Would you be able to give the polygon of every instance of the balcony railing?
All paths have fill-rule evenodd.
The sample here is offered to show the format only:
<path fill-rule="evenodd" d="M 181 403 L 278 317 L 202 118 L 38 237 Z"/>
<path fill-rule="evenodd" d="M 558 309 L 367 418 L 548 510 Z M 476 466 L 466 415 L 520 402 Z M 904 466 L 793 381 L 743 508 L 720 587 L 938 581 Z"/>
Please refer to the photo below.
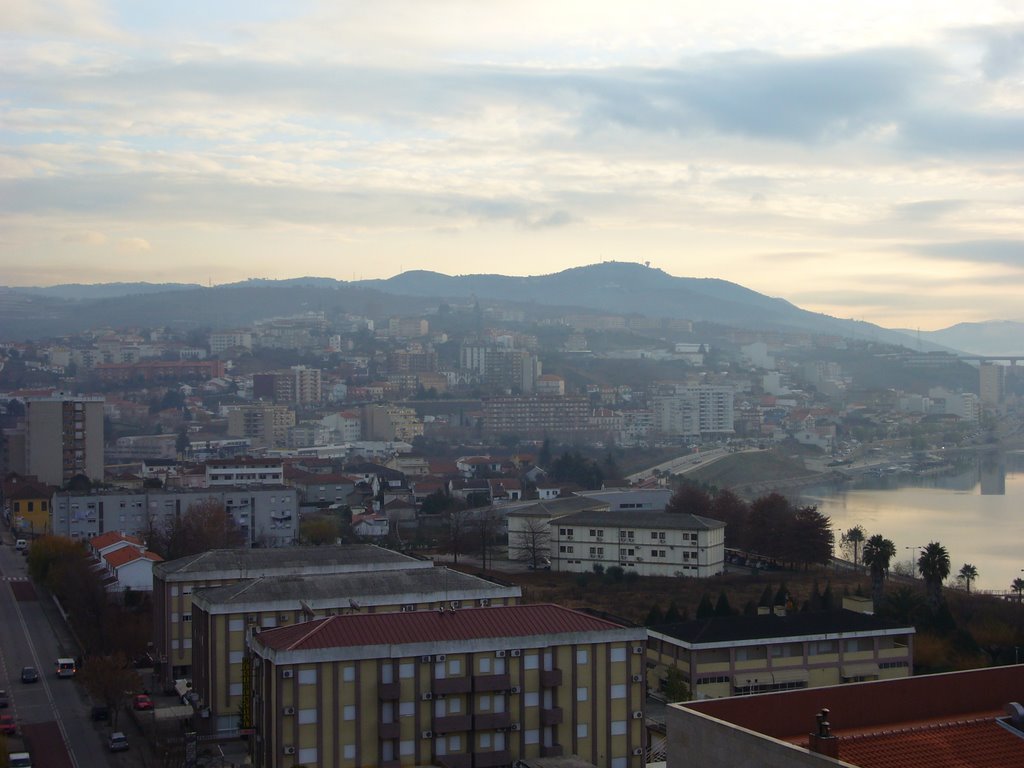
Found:
<path fill-rule="evenodd" d="M 494 768 L 501 766 L 509 765 L 512 761 L 511 754 L 508 750 L 500 750 L 489 752 L 477 752 L 472 754 L 472 764 L 474 768 Z"/>
<path fill-rule="evenodd" d="M 560 725 L 563 721 L 563 710 L 559 707 L 549 708 L 541 709 L 540 714 L 540 721 L 542 726 Z"/>
<path fill-rule="evenodd" d="M 508 728 L 512 722 L 511 713 L 507 712 L 494 713 L 479 714 L 474 717 L 474 730 L 490 730 L 504 728 Z"/>
<path fill-rule="evenodd" d="M 399 738 L 401 734 L 401 728 L 400 723 L 396 722 L 390 723 L 380 723 L 378 726 L 379 734 L 379 738 L 383 740 L 391 740 Z"/>
<path fill-rule="evenodd" d="M 562 671 L 559 669 L 553 669 L 551 670 L 541 670 L 540 675 L 540 683 L 542 687 L 555 687 L 562 684 Z"/>
<path fill-rule="evenodd" d="M 400 699 L 400 689 L 401 687 L 399 682 L 393 682 L 391 683 L 382 683 L 378 685 L 378 693 L 379 699 L 387 701 Z"/>
<path fill-rule="evenodd" d="M 487 675 L 478 675 L 473 678 L 472 687 L 474 691 L 481 692 L 488 692 L 506 690 L 512 687 L 510 675 L 506 673 L 505 674 Z"/>
<path fill-rule="evenodd" d="M 435 733 L 441 734 L 468 731 L 472 729 L 472 716 L 467 715 L 453 715 L 433 718 L 432 729 Z"/>
<path fill-rule="evenodd" d="M 432 680 L 431 689 L 434 694 L 452 694 L 467 693 L 472 690 L 472 686 L 473 682 L 471 678 L 464 676 L 465 677 L 442 678 Z"/>

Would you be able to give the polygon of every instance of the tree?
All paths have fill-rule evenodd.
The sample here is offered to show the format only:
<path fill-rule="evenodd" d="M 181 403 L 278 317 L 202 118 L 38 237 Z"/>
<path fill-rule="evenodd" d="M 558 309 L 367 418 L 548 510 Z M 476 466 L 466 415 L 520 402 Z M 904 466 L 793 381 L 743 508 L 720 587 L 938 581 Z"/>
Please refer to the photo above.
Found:
<path fill-rule="evenodd" d="M 672 600 L 669 605 L 664 615 L 663 619 L 664 623 L 668 624 L 677 623 L 685 620 L 679 611 L 675 600 Z"/>
<path fill-rule="evenodd" d="M 714 609 L 714 615 L 717 617 L 725 617 L 732 616 L 733 612 L 726 593 L 724 589 L 721 590 Z"/>
<path fill-rule="evenodd" d="M 460 554 L 464 554 L 468 548 L 469 542 L 469 521 L 470 513 L 464 507 L 454 506 L 446 510 L 444 536 L 442 542 L 442 550 L 453 556 L 453 562 L 457 564 Z"/>
<path fill-rule="evenodd" d="M 657 603 L 652 605 L 644 623 L 647 627 L 657 626 L 664 623 L 664 617 Z"/>
<path fill-rule="evenodd" d="M 82 684 L 94 699 L 106 705 L 111 713 L 111 727 L 116 730 L 119 713 L 128 697 L 142 688 L 142 681 L 138 672 L 133 669 L 129 659 L 122 652 L 107 656 L 93 656 L 88 659 L 78 676 Z"/>
<path fill-rule="evenodd" d="M 971 583 L 978 578 L 978 569 L 972 564 L 967 563 L 963 565 L 956 578 L 965 585 L 966 590 L 970 595 L 971 587 Z"/>
<path fill-rule="evenodd" d="M 687 701 L 690 697 L 690 691 L 682 672 L 677 666 L 671 666 L 667 669 L 664 685 L 664 691 L 667 701 L 673 702 Z"/>
<path fill-rule="evenodd" d="M 173 517 L 162 526 L 154 523 L 148 539 L 150 548 L 169 561 L 214 549 L 238 548 L 245 544 L 245 533 L 236 523 L 233 516 L 220 501 L 212 497 L 191 504 L 183 515 Z"/>
<path fill-rule="evenodd" d="M 476 511 L 474 521 L 477 531 L 481 554 L 481 565 L 483 569 L 487 569 L 491 550 L 496 543 L 501 529 L 501 520 L 499 514 L 492 508 L 485 508 Z"/>
<path fill-rule="evenodd" d="M 523 528 L 515 533 L 515 540 L 510 544 L 519 551 L 518 559 L 528 563 L 534 568 L 544 562 L 550 551 L 550 522 L 534 517 L 523 518 Z"/>
<path fill-rule="evenodd" d="M 698 606 L 696 616 L 698 620 L 712 618 L 715 614 L 715 609 L 708 594 L 709 593 L 704 593 Z"/>
<path fill-rule="evenodd" d="M 790 522 L 786 527 L 787 533 L 783 556 L 795 565 L 803 564 L 805 570 L 812 564 L 828 564 L 832 556 L 834 541 L 830 518 L 817 510 L 817 506 L 805 506 L 796 509 Z"/>
<path fill-rule="evenodd" d="M 1024 579 L 1019 577 L 1015 578 L 1011 585 L 1012 591 L 1016 592 L 1018 599 L 1018 603 L 1020 603 L 1024 594 Z"/>
<path fill-rule="evenodd" d="M 883 596 L 884 582 L 889 570 L 891 560 L 896 554 L 895 544 L 891 540 L 887 539 L 880 534 L 875 534 L 868 539 L 863 548 L 863 562 L 869 569 L 872 581 L 872 597 L 876 607 L 881 604 Z"/>
<path fill-rule="evenodd" d="M 918 570 L 925 582 L 927 600 L 933 612 L 937 610 L 942 601 L 942 583 L 949 576 L 951 568 L 949 553 L 944 546 L 937 542 L 930 542 L 922 552 L 917 561 Z"/>
<path fill-rule="evenodd" d="M 848 554 L 852 551 L 854 565 L 856 570 L 859 564 L 859 551 L 866 538 L 866 532 L 862 526 L 857 525 L 844 532 L 841 536 L 840 547 L 844 553 Z"/>
<path fill-rule="evenodd" d="M 689 484 L 684 484 L 677 489 L 666 505 L 665 512 L 681 514 L 691 514 L 703 516 L 708 515 L 712 505 L 712 500 L 708 493 L 695 485 Z"/>
<path fill-rule="evenodd" d="M 300 524 L 300 539 L 309 544 L 316 546 L 334 544 L 340 536 L 340 523 L 336 516 L 318 516 L 303 519 Z"/>

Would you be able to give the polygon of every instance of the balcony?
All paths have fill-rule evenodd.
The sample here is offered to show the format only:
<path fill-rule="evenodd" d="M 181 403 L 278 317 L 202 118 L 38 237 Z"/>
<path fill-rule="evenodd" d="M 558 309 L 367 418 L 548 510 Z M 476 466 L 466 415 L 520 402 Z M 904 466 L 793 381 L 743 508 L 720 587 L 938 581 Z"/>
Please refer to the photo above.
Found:
<path fill-rule="evenodd" d="M 400 699 L 400 689 L 401 687 L 399 682 L 393 682 L 391 683 L 382 683 L 378 685 L 378 695 L 380 700 L 389 701 Z"/>
<path fill-rule="evenodd" d="M 400 723 L 396 722 L 390 723 L 381 723 L 378 725 L 379 737 L 382 740 L 389 740 L 398 739 L 401 734 L 401 728 Z"/>
<path fill-rule="evenodd" d="M 556 687 L 562 684 L 562 671 L 559 669 L 554 669 L 550 670 L 541 670 L 540 675 L 540 682 L 541 686 L 547 688 Z"/>
<path fill-rule="evenodd" d="M 502 712 L 498 713 L 479 714 L 474 717 L 474 730 L 490 730 L 510 727 L 512 722 L 511 713 L 507 712 Z"/>
<path fill-rule="evenodd" d="M 494 768 L 511 764 L 512 760 L 510 751 L 506 750 L 486 752 L 479 752 L 473 753 L 472 758 L 474 768 Z"/>
<path fill-rule="evenodd" d="M 467 715 L 454 715 L 434 718 L 432 724 L 432 730 L 438 734 L 452 733 L 468 731 L 472 729 L 472 716 Z"/>
<path fill-rule="evenodd" d="M 471 691 L 472 687 L 472 679 L 469 677 L 457 677 L 453 678 L 441 678 L 432 680 L 431 691 L 436 695 L 441 695 L 467 693 Z"/>
<path fill-rule="evenodd" d="M 550 746 L 542 746 L 540 750 L 540 757 L 562 757 L 564 753 L 563 747 L 560 745 L 552 745 Z"/>
<path fill-rule="evenodd" d="M 512 687 L 510 675 L 506 673 L 505 674 L 487 675 L 482 675 L 474 676 L 473 681 L 473 690 L 477 692 L 489 692 L 507 690 Z"/>
<path fill-rule="evenodd" d="M 540 721 L 542 726 L 549 726 L 558 725 L 563 722 L 563 710 L 559 707 L 555 707 L 551 708 L 545 708 L 540 710 Z"/>

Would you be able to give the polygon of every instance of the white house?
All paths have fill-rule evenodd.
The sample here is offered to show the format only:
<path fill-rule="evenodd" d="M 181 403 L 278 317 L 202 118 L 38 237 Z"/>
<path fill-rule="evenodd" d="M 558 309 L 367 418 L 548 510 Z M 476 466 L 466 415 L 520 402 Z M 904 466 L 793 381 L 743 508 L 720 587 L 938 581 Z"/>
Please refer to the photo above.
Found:
<path fill-rule="evenodd" d="M 681 576 L 703 578 L 721 573 L 724 569 L 724 539 L 725 523 L 691 514 L 637 511 L 583 511 L 552 520 L 550 536 L 552 570 L 575 572 L 590 572 L 596 564 L 605 567 L 618 566 L 646 576 Z"/>
<path fill-rule="evenodd" d="M 117 549 L 103 556 L 102 560 L 108 574 L 112 580 L 108 585 L 108 591 L 123 591 L 127 590 L 152 592 L 153 586 L 153 564 L 164 560 L 154 552 L 142 551 L 130 546 Z"/>

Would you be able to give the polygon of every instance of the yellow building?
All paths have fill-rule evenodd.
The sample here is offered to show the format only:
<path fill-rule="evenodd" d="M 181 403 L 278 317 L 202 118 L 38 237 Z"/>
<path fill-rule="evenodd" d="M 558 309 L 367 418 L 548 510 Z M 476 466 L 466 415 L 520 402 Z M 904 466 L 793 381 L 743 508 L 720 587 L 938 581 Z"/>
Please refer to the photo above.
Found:
<path fill-rule="evenodd" d="M 601 768 L 641 768 L 645 758 L 644 628 L 630 628 L 552 604 L 454 610 L 341 615 L 250 635 L 255 737 L 251 742 L 254 765 L 264 768 L 315 765 L 325 768 L 387 767 L 433 765 L 455 768 L 511 766 L 518 760 L 575 755 Z"/>
<path fill-rule="evenodd" d="M 55 489 L 40 482 L 33 477 L 27 477 L 11 472 L 5 479 L 3 485 L 3 498 L 9 514 L 12 531 L 20 535 L 25 534 L 36 536 L 51 533 L 50 520 L 51 499 Z"/>
<path fill-rule="evenodd" d="M 244 580 L 228 586 L 196 590 L 193 594 L 192 629 L 193 645 L 192 690 L 198 694 L 200 708 L 209 711 L 203 720 L 212 730 L 229 731 L 239 727 L 239 714 L 244 697 L 243 655 L 247 633 L 333 615 L 390 611 L 457 610 L 471 607 L 519 604 L 521 587 L 500 584 L 442 567 L 388 571 L 377 571 L 310 576 L 276 576 Z M 243 718 L 242 728 L 252 724 Z"/>
<path fill-rule="evenodd" d="M 153 641 L 161 681 L 169 685 L 176 679 L 191 676 L 193 639 L 192 628 L 193 593 L 199 589 L 233 584 L 243 580 L 264 577 L 283 577 L 299 575 L 318 576 L 341 573 L 364 572 L 377 573 L 396 570 L 433 568 L 433 563 L 371 545 L 346 545 L 340 546 L 263 548 L 210 550 L 199 554 L 157 564 L 153 569 Z"/>
<path fill-rule="evenodd" d="M 912 668 L 914 627 L 853 610 L 841 610 L 712 618 L 650 628 L 648 644 L 648 681 L 654 690 L 665 683 L 670 667 L 679 669 L 693 699 L 714 698 L 909 676 Z"/>

